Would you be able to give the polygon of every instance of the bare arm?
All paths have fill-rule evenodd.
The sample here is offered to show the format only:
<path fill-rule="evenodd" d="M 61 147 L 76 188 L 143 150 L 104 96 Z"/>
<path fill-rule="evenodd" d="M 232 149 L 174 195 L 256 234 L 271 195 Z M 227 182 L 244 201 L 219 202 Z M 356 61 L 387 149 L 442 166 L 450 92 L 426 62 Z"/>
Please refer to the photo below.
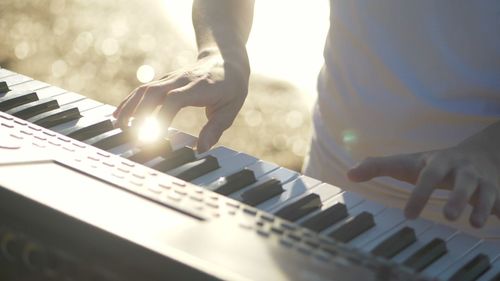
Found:
<path fill-rule="evenodd" d="M 142 85 L 134 90 L 118 107 L 114 114 L 120 126 L 126 126 L 131 116 L 140 119 L 152 113 L 156 108 L 160 106 L 159 119 L 164 120 L 164 126 L 169 126 L 171 122 L 180 109 L 187 106 L 205 107 L 208 120 L 200 132 L 197 147 L 198 151 L 206 151 L 218 141 L 224 131 L 230 127 L 243 104 L 248 92 L 248 81 L 250 73 L 249 63 L 245 46 L 252 25 L 254 0 L 194 0 L 193 5 L 192 15 L 198 49 L 198 57 L 196 63 L 173 72 L 161 79 Z"/>
<path fill-rule="evenodd" d="M 244 67 L 248 68 L 248 60 L 245 46 L 252 26 L 254 1 L 252 0 L 195 0 L 193 4 L 192 16 L 193 24 L 195 30 L 198 49 L 200 58 L 215 53 L 219 53 L 224 56 L 226 61 L 233 61 L 240 64 Z"/>

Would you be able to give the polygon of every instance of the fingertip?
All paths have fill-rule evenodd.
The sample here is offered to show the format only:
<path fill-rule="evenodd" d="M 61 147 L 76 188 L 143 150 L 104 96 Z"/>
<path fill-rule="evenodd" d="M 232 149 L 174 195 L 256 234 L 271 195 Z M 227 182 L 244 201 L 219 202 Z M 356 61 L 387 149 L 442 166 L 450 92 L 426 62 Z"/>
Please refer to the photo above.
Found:
<path fill-rule="evenodd" d="M 347 171 L 347 178 L 351 181 L 356 182 L 360 182 L 370 180 L 372 177 L 369 168 L 364 162 L 359 164 L 358 164 L 353 167 Z"/>
<path fill-rule="evenodd" d="M 207 151 L 208 150 L 206 145 L 200 141 L 197 142 L 196 151 L 199 153 L 203 153 Z"/>
<path fill-rule="evenodd" d="M 405 209 L 404 212 L 404 214 L 406 218 L 412 220 L 410 219 L 415 219 L 417 216 L 413 210 Z"/>
<path fill-rule="evenodd" d="M 444 215 L 446 219 L 453 221 L 457 219 L 459 215 L 459 211 L 455 207 L 447 205 L 444 209 Z"/>
<path fill-rule="evenodd" d="M 486 221 L 486 218 L 484 216 L 480 215 L 472 215 L 470 218 L 470 223 L 473 227 L 478 228 L 479 228 L 483 227 Z"/>

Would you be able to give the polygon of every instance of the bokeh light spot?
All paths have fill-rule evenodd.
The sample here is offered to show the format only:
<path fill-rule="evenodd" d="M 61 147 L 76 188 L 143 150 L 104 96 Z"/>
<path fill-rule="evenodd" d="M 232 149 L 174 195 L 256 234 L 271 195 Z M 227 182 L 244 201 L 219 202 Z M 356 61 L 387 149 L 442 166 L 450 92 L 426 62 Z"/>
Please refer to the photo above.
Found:
<path fill-rule="evenodd" d="M 149 117 L 145 119 L 145 121 L 141 125 L 138 132 L 138 140 L 144 143 L 151 143 L 157 140 L 161 135 L 161 128 L 159 123 L 156 119 L 152 117 Z"/>
<path fill-rule="evenodd" d="M 249 110 L 244 114 L 245 121 L 249 126 L 254 127 L 261 125 L 262 121 L 263 121 L 261 112 L 256 110 Z"/>
<path fill-rule="evenodd" d="M 294 110 L 295 111 L 290 111 L 286 116 L 285 121 L 288 126 L 289 127 L 293 129 L 302 126 L 303 120 L 303 115 L 301 112 Z"/>
<path fill-rule="evenodd" d="M 139 47 L 142 51 L 147 52 L 153 51 L 156 47 L 156 38 L 150 34 L 145 34 L 141 36 L 138 43 Z"/>
<path fill-rule="evenodd" d="M 345 144 L 351 144 L 356 142 L 358 138 L 357 137 L 356 133 L 352 131 L 348 130 L 342 132 L 342 140 L 344 143 Z"/>
<path fill-rule="evenodd" d="M 29 55 L 30 51 L 30 47 L 28 43 L 26 42 L 22 42 L 17 45 L 16 46 L 14 52 L 15 52 L 15 56 L 19 59 L 24 59 Z"/>
<path fill-rule="evenodd" d="M 148 65 L 141 65 L 137 70 L 136 74 L 137 78 L 141 83 L 145 83 L 149 82 L 153 80 L 155 75 L 155 71 L 152 66 Z"/>
<path fill-rule="evenodd" d="M 113 38 L 107 38 L 102 42 L 101 49 L 102 53 L 107 56 L 112 56 L 116 54 L 119 50 L 119 45 L 117 40 Z"/>
<path fill-rule="evenodd" d="M 57 77 L 61 77 L 65 75 L 67 71 L 68 67 L 65 61 L 63 60 L 57 60 L 52 63 L 51 69 L 53 76 Z"/>

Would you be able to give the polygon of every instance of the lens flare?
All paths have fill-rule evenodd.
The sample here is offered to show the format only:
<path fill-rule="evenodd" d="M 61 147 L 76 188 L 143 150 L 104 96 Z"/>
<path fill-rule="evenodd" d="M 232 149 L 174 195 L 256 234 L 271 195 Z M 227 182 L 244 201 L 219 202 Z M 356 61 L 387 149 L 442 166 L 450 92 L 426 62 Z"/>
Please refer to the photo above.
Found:
<path fill-rule="evenodd" d="M 156 119 L 152 117 L 147 117 L 144 121 L 139 128 L 138 133 L 138 138 L 140 142 L 146 143 L 150 143 L 154 142 L 160 138 L 161 134 L 161 127 L 159 123 Z"/>

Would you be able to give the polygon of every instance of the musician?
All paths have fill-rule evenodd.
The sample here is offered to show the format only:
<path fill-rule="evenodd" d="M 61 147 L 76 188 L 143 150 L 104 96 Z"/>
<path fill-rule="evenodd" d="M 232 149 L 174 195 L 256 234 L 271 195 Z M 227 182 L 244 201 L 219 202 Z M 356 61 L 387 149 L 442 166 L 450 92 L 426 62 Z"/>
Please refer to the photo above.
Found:
<path fill-rule="evenodd" d="M 467 231 L 483 227 L 478 235 L 500 238 L 500 223 L 494 215 L 500 215 L 499 179 L 500 161 L 500 2 L 484 0 L 470 1 L 435 0 L 415 1 L 389 0 L 331 0 L 331 24 L 324 52 L 325 62 L 318 79 L 318 97 L 313 116 L 314 132 L 304 170 L 305 174 L 356 192 L 390 206 L 405 206 L 405 214 L 410 219 L 420 215 L 448 223 Z M 227 128 L 231 126 L 247 95 L 250 69 L 245 45 L 251 28 L 254 4 L 252 0 L 195 0 L 193 6 L 193 21 L 199 53 L 196 63 L 172 73 L 162 79 L 138 87 L 119 106 L 115 114 L 122 125 L 131 118 L 143 116 L 160 104 L 162 117 L 171 120 L 181 108 L 188 106 L 205 107 L 208 120 L 199 135 L 197 150 L 205 151 L 215 144 Z M 450 190 L 434 192 L 439 188 Z"/>

